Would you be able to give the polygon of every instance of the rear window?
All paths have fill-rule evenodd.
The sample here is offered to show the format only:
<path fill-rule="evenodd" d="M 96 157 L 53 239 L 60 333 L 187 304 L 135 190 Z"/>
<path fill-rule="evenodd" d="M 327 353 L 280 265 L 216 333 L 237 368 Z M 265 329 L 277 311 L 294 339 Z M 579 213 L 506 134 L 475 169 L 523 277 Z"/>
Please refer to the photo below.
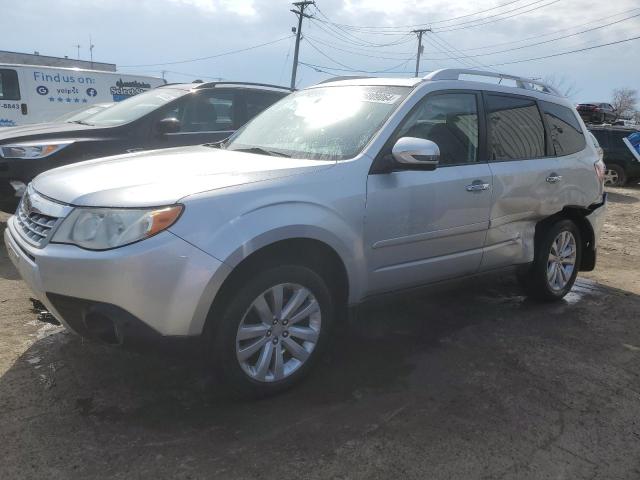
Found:
<path fill-rule="evenodd" d="M 18 80 L 17 73 L 15 70 L 4 69 L 0 69 L 0 100 L 20 100 L 20 96 Z"/>
<path fill-rule="evenodd" d="M 541 103 L 548 125 L 550 132 L 550 141 L 554 152 L 556 156 L 563 156 L 572 154 L 581 151 L 585 148 L 586 144 L 585 138 L 580 125 L 574 113 L 571 109 L 555 104 L 543 101 Z"/>
<path fill-rule="evenodd" d="M 495 95 L 487 95 L 487 104 L 489 127 L 489 147 L 490 159 L 496 161 L 504 161 L 540 158 L 545 156 L 545 136 L 543 123 L 536 103 L 533 99 Z"/>

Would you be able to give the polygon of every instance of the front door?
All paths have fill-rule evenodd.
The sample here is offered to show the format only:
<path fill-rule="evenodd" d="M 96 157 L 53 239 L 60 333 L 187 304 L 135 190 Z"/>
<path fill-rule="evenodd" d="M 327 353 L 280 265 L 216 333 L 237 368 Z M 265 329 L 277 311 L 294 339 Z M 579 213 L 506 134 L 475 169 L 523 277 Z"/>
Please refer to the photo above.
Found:
<path fill-rule="evenodd" d="M 481 125 L 479 111 L 480 95 L 473 92 L 457 91 L 429 95 L 416 105 L 399 128 L 390 144 L 402 137 L 416 137 L 434 141 L 440 148 L 440 163 L 435 171 L 403 170 L 369 175 L 365 219 L 365 239 L 368 258 L 369 280 L 368 293 L 372 294 L 472 274 L 478 270 L 489 222 L 492 182 L 489 166 L 480 158 Z"/>

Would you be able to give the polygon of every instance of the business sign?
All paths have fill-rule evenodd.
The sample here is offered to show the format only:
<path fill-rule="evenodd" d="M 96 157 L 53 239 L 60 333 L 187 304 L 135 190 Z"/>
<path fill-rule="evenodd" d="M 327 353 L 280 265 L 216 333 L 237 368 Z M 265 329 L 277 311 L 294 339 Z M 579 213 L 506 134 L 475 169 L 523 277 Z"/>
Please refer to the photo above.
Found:
<path fill-rule="evenodd" d="M 636 132 L 623 139 L 624 142 L 631 151 L 634 156 L 636 160 L 640 162 L 640 132 Z"/>
<path fill-rule="evenodd" d="M 146 82 L 136 81 L 138 80 L 130 81 L 123 81 L 122 79 L 118 79 L 115 86 L 110 87 L 110 92 L 114 101 L 120 101 L 129 98 L 145 91 L 151 88 L 150 84 Z"/>

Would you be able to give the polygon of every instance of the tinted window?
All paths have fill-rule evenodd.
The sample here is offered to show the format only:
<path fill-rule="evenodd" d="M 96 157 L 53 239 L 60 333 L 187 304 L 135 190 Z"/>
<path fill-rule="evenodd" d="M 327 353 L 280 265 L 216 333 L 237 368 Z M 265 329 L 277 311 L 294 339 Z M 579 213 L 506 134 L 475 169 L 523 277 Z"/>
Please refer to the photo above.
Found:
<path fill-rule="evenodd" d="M 436 143 L 440 150 L 440 165 L 452 165 L 476 162 L 478 157 L 478 119 L 476 95 L 469 93 L 453 93 L 430 96 L 423 100 L 418 105 L 407 117 L 400 128 L 396 137 L 414 137 L 430 140 Z"/>
<path fill-rule="evenodd" d="M 16 70 L 0 69 L 0 100 L 20 100 L 20 96 L 18 80 L 17 74 Z"/>
<path fill-rule="evenodd" d="M 592 130 L 591 132 L 596 138 L 601 147 L 604 148 L 608 147 L 609 142 L 608 141 L 608 136 L 606 132 L 602 130 Z"/>
<path fill-rule="evenodd" d="M 224 92 L 204 92 L 193 95 L 188 103 L 184 116 L 181 120 L 181 132 L 199 132 L 222 131 L 230 131 L 235 129 L 234 96 L 233 92 Z"/>
<path fill-rule="evenodd" d="M 282 98 L 284 94 L 273 92 L 250 91 L 243 94 L 244 95 L 246 106 L 246 117 L 248 121 Z"/>
<path fill-rule="evenodd" d="M 545 156 L 545 137 L 543 123 L 535 101 L 530 99 L 492 95 L 487 95 L 487 102 L 489 129 L 489 148 L 490 158 L 494 160 L 511 160 L 540 158 Z"/>
<path fill-rule="evenodd" d="M 574 113 L 571 109 L 556 104 L 545 102 L 541 102 L 549 128 L 550 140 L 556 156 L 563 156 L 578 152 L 584 149 L 586 145 L 585 139 L 580 125 Z"/>

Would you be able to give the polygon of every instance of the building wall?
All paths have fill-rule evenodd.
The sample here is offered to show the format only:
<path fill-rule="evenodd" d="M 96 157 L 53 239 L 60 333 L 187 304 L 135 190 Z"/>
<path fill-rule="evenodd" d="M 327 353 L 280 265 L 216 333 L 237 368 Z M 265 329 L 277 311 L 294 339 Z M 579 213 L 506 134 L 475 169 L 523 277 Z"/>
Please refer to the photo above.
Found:
<path fill-rule="evenodd" d="M 34 65 L 71 68 L 75 67 L 85 69 L 115 72 L 117 68 L 115 64 L 100 62 L 92 62 L 83 60 L 79 60 L 35 54 L 29 54 L 14 52 L 0 50 L 0 63 Z"/>

